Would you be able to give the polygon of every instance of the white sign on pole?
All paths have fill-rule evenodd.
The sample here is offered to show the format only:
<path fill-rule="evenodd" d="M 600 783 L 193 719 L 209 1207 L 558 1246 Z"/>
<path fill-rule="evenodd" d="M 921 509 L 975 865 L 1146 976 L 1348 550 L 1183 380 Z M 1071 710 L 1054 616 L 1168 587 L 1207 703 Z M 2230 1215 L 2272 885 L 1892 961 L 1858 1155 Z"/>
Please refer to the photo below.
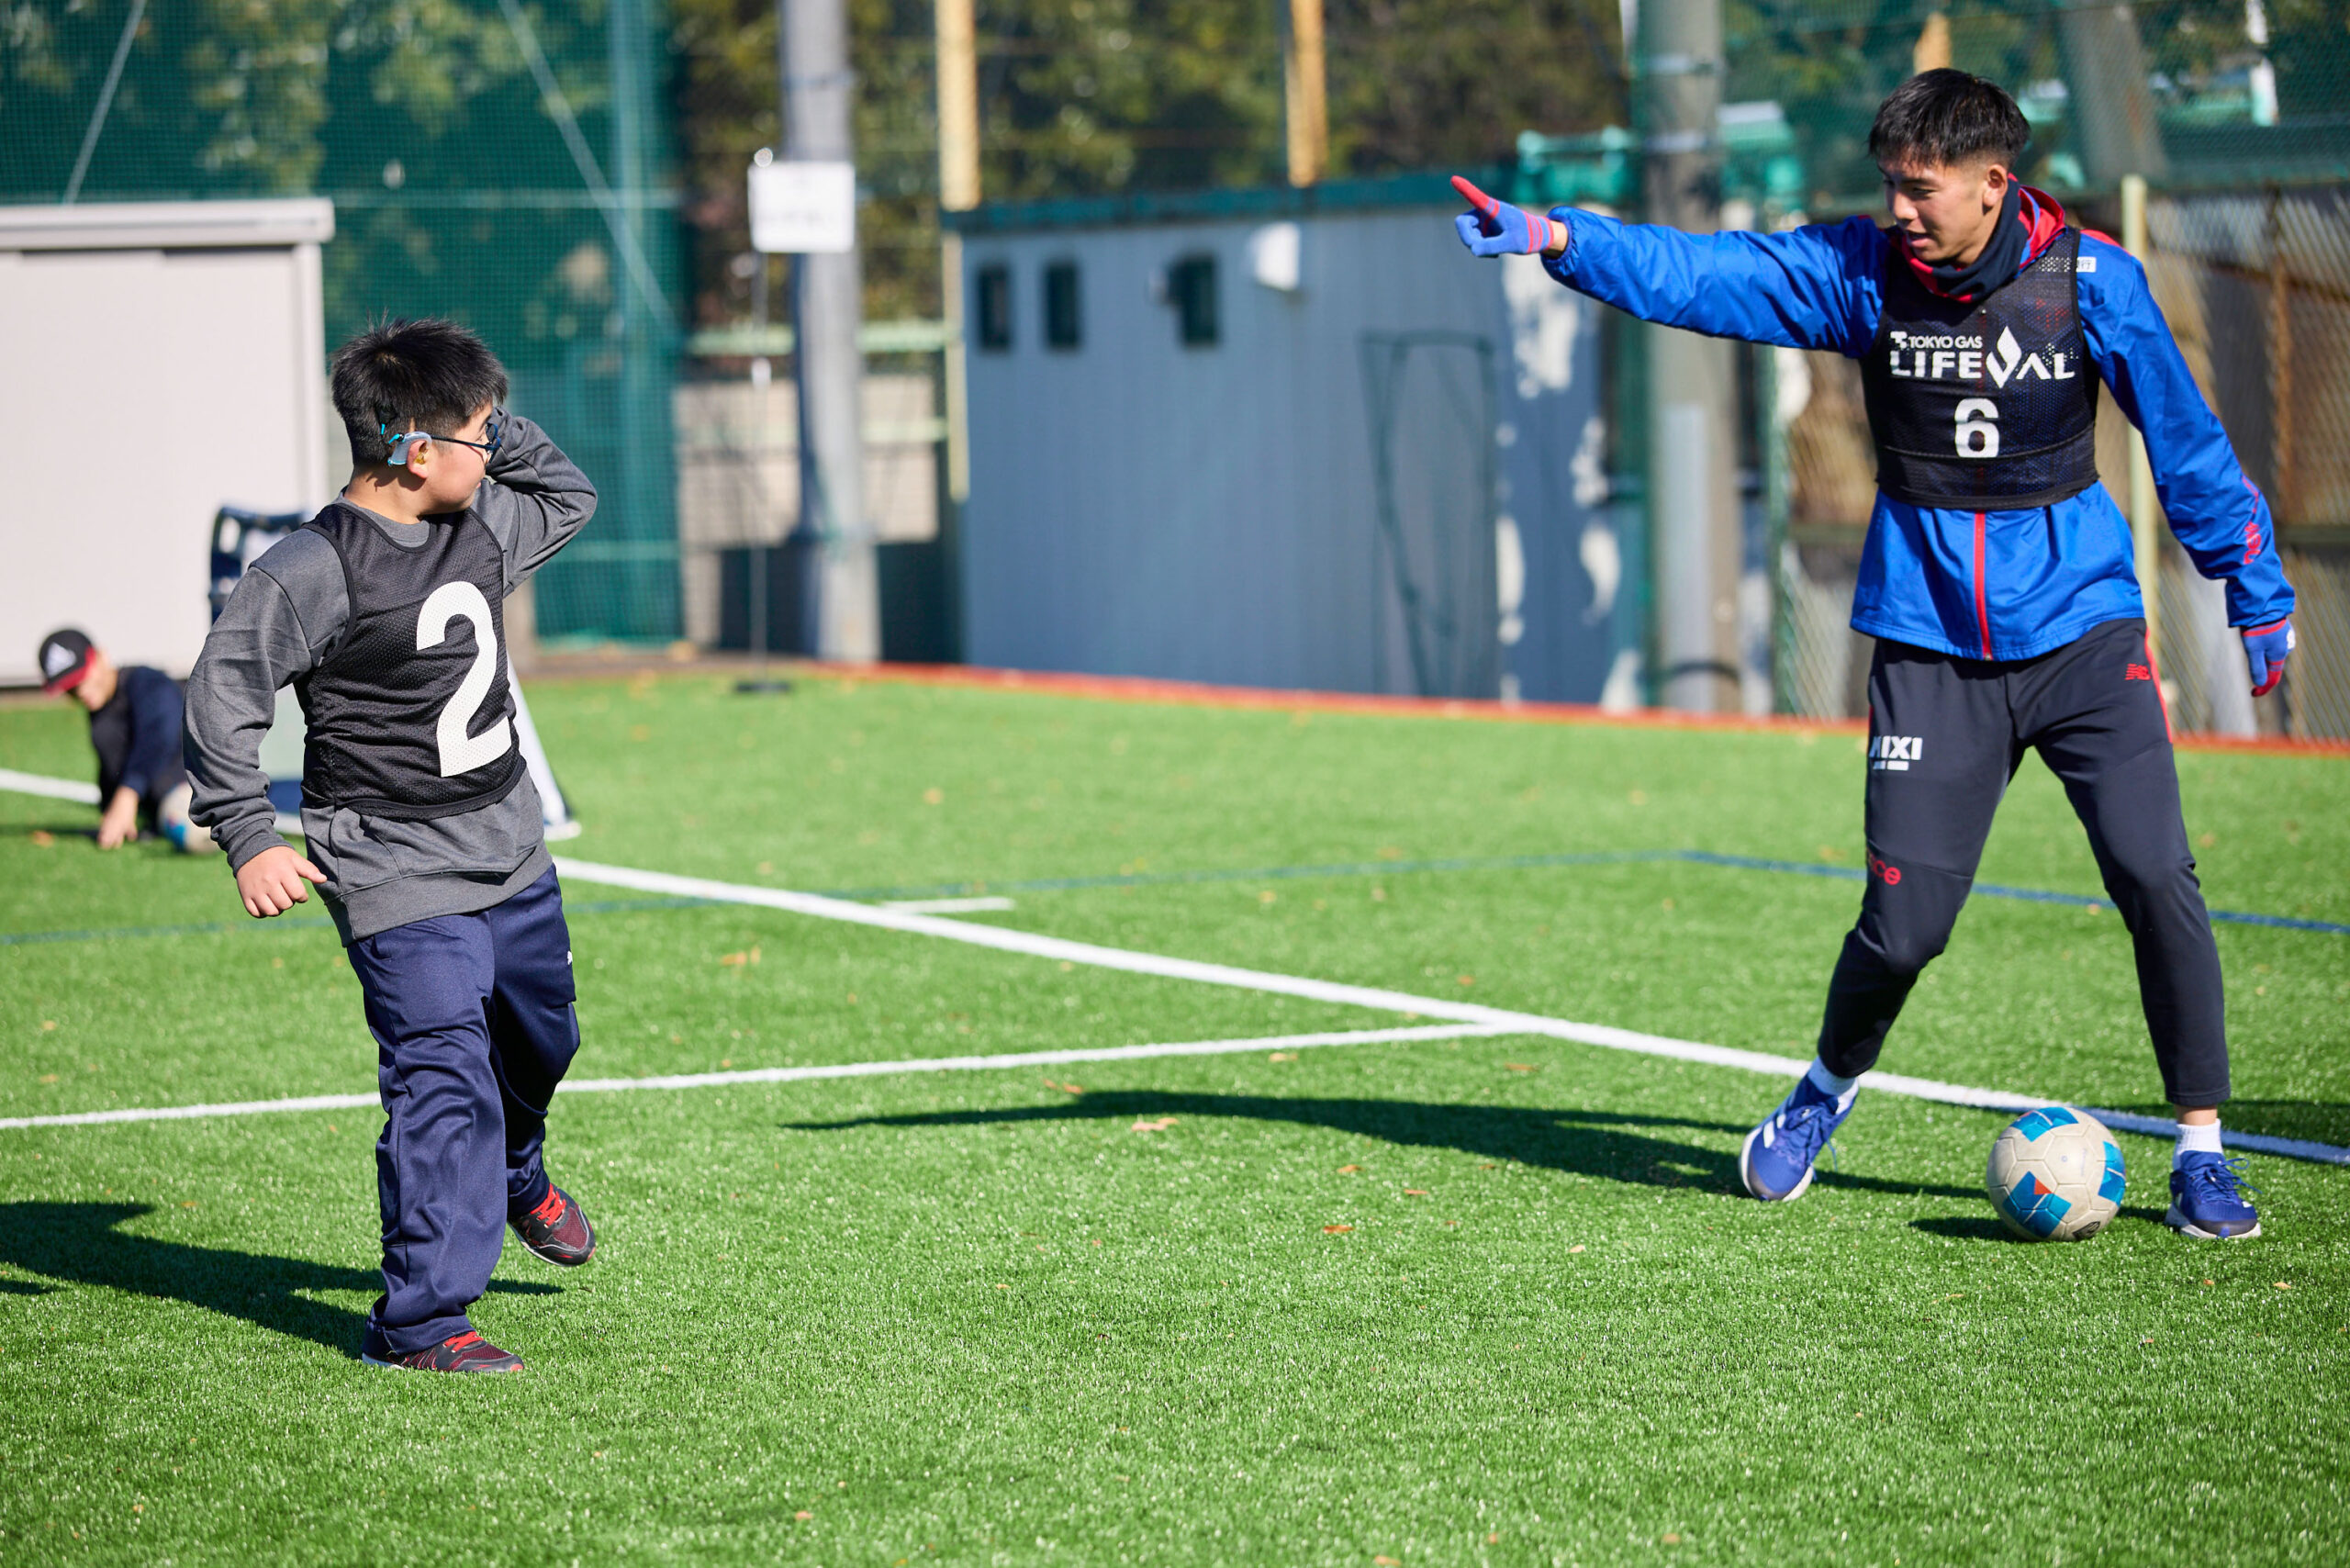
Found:
<path fill-rule="evenodd" d="M 766 253 L 836 253 L 853 251 L 855 243 L 855 165 L 847 162 L 755 162 L 749 170 L 749 217 L 754 248 Z"/>

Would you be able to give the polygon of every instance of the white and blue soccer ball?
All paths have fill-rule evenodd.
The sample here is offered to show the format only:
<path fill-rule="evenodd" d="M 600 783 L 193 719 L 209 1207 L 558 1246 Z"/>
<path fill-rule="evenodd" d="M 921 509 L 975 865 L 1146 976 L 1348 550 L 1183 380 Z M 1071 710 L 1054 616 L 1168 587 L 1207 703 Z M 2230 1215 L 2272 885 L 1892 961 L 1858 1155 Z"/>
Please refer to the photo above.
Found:
<path fill-rule="evenodd" d="M 2052 1104 L 2020 1115 L 1999 1133 L 1990 1152 L 1986 1175 L 1987 1193 L 2003 1224 L 2027 1240 L 2085 1240 L 2098 1234 L 2118 1213 L 2126 1191 L 2121 1151 L 2106 1126 L 2084 1112 Z"/>

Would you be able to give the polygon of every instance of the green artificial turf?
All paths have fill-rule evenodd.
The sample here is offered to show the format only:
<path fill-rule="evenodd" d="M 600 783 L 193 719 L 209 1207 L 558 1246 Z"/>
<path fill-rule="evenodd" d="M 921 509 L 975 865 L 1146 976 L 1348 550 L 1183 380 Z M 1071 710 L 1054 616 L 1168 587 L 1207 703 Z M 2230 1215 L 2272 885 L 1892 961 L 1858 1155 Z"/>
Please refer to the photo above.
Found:
<path fill-rule="evenodd" d="M 2181 1243 L 2161 1227 L 2166 1148 L 2132 1136 L 2125 1215 L 2087 1246 L 2010 1242 L 1979 1191 L 1996 1115 L 1873 1095 L 1804 1202 L 1770 1208 L 1736 1195 L 1735 1149 L 1784 1081 L 1540 1039 L 1499 1037 L 571 1097 L 557 1103 L 549 1161 L 600 1225 L 597 1260 L 567 1273 L 511 1249 L 476 1320 L 531 1363 L 520 1378 L 453 1381 L 364 1370 L 354 1358 L 375 1268 L 371 1111 L 0 1131 L 0 1561 L 1075 1562 L 2338 1562 L 2350 1552 L 2348 1170 L 2255 1156 L 2266 1236 L 2230 1247 Z M 1693 849 L 1848 868 L 1860 859 L 1855 738 L 1239 711 L 823 679 L 762 699 L 695 677 L 534 686 L 533 709 L 585 830 L 567 857 L 784 888 L 902 891 L 1102 879 L 970 918 L 1110 945 L 1521 1009 L 1803 1058 L 1857 882 L 1664 860 L 1427 869 L 1421 862 Z M 367 1091 L 373 1062 L 353 980 L 317 914 L 245 922 L 219 862 L 91 847 L 88 808 L 0 794 L 0 1116 Z M 1084 968 L 739 906 L 681 906 L 569 880 L 586 1045 L 575 1074 L 600 1078 L 1377 1028 L 1395 1015 Z M 1910 1074 L 2138 1109 L 2159 1099 L 2122 930 L 2111 911 L 1978 898 L 1906 1014 L 1886 1066 Z M 2350 770 L 2339 759 L 2185 753 L 2188 820 L 2214 908 L 2350 923 Z M 2242 1128 L 2350 1144 L 2350 935 L 2222 924 Z M 2002 812 L 1983 880 L 2096 897 L 2095 868 L 2058 789 L 2031 762 Z M 0 767 L 84 776 L 77 714 L 0 708 Z"/>

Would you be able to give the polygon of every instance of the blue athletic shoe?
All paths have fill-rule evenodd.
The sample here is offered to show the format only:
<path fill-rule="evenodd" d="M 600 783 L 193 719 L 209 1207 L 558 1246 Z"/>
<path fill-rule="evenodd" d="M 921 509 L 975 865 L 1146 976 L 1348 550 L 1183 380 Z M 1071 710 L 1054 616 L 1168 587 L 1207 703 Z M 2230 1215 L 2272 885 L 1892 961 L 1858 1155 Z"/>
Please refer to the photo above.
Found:
<path fill-rule="evenodd" d="M 2172 1204 L 2164 1222 L 2183 1236 L 2202 1239 L 2241 1239 L 2257 1237 L 2261 1232 L 2256 1211 L 2247 1197 L 2252 1190 L 2243 1178 L 2238 1159 L 2200 1151 L 2190 1152 L 2174 1166 L 2170 1179 Z"/>
<path fill-rule="evenodd" d="M 1818 1088 L 1807 1075 L 1774 1114 L 1747 1137 L 1740 1157 L 1740 1174 L 1750 1193 L 1764 1202 L 1790 1201 L 1802 1195 L 1813 1180 L 1815 1160 L 1852 1109 L 1849 1102 L 1840 1110 L 1834 1098 Z"/>

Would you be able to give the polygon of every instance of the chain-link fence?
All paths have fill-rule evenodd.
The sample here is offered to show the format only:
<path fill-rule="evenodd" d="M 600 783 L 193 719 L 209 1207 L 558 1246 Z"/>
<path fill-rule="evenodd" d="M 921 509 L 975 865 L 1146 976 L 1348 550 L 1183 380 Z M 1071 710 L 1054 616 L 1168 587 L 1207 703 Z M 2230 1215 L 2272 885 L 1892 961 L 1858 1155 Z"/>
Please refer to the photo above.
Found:
<path fill-rule="evenodd" d="M 2350 737 L 2350 186 L 2169 196 L 2150 202 L 2148 265 L 2154 290 L 2198 379 L 2218 411 L 2249 475 L 2271 500 L 2287 571 L 2297 590 L 2296 625 L 2301 644 L 2276 704 L 2238 702 L 2232 691 L 2242 657 L 2224 633 L 2218 590 L 2199 578 L 2174 543 L 2165 550 L 2161 624 L 2165 673 L 2180 687 L 2180 720 L 2189 727 L 2247 733 L 2253 726 L 2305 737 Z"/>
<path fill-rule="evenodd" d="M 1806 203 L 1816 212 L 1873 203 L 1879 181 L 1864 143 L 1876 106 L 1919 69 L 1951 64 L 2007 84 L 2033 125 L 2033 143 L 2021 174 L 2057 195 L 2109 193 L 2124 174 L 2142 174 L 2167 190 L 2217 190 L 2350 180 L 2350 34 L 2342 0 L 2143 0 L 2123 5 L 2036 0 L 1727 0 L 1725 102 L 1777 104 L 1792 130 Z"/>
<path fill-rule="evenodd" d="M 0 8 L 0 203 L 168 201 L 322 194 L 335 201 L 338 235 L 322 252 L 329 343 L 381 316 L 449 315 L 478 330 L 510 368 L 513 407 L 542 422 L 598 484 L 602 498 L 595 528 L 539 576 L 534 613 L 541 639 L 671 639 L 681 631 L 671 405 L 682 312 L 675 186 L 668 174 L 662 0 L 606 0 L 590 7 L 498 2 L 419 6 L 400 0 L 30 1 Z M 335 434 L 330 473 L 346 458 Z"/>

